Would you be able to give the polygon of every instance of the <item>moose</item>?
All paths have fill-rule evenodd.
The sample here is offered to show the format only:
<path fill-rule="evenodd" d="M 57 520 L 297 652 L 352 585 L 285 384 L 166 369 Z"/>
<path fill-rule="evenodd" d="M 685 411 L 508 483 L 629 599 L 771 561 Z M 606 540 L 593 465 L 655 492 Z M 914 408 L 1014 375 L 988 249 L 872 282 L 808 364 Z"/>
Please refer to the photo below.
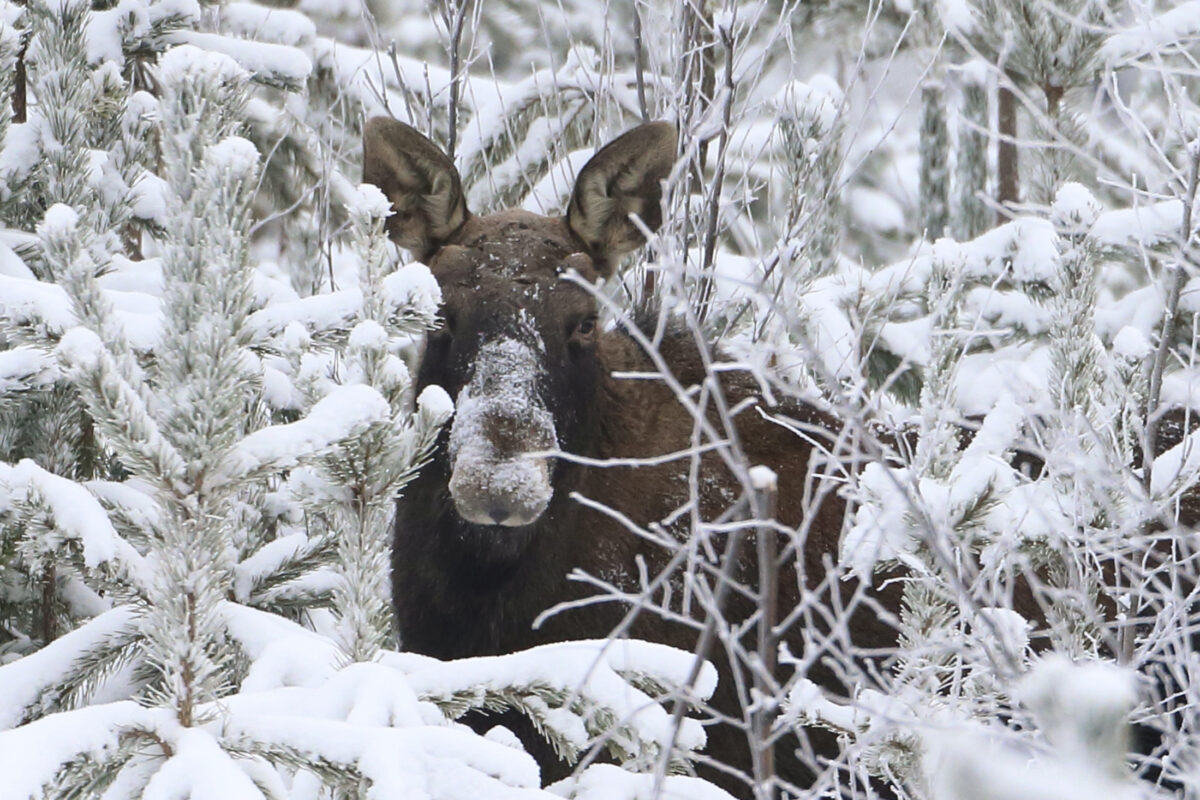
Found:
<path fill-rule="evenodd" d="M 693 651 L 699 628 L 667 614 L 635 613 L 619 602 L 585 602 L 596 590 L 567 576 L 578 569 L 636 597 L 640 575 L 658 576 L 671 567 L 671 548 L 630 528 L 653 526 L 685 538 L 689 522 L 718 520 L 752 489 L 727 456 L 770 468 L 778 478 L 774 519 L 799 535 L 777 542 L 778 608 L 786 612 L 801 605 L 842 609 L 837 620 L 814 614 L 783 632 L 784 644 L 797 655 L 836 632 L 852 642 L 861 662 L 894 652 L 900 580 L 864 587 L 831 573 L 847 508 L 844 500 L 818 477 L 822 463 L 838 462 L 836 418 L 797 400 L 767 410 L 755 382 L 743 373 L 712 371 L 690 330 L 665 331 L 650 349 L 628 328 L 600 326 L 597 294 L 587 288 L 614 275 L 621 258 L 644 243 L 643 230 L 660 226 L 661 185 L 675 161 L 676 132 L 667 122 L 644 123 L 601 148 L 578 174 L 565 216 L 554 218 L 515 209 L 478 217 L 468 211 L 459 175 L 450 159 L 425 136 L 391 118 L 373 118 L 364 129 L 364 180 L 381 188 L 395 210 L 387 222 L 389 237 L 428 264 L 444 295 L 440 326 L 429 334 L 417 372 L 417 388 L 440 385 L 455 399 L 455 414 L 429 461 L 397 502 L 392 560 L 394 606 L 404 647 L 442 659 L 510 653 L 554 641 L 606 638 L 612 631 Z M 745 731 L 727 722 L 743 718 L 728 647 L 710 650 L 720 680 L 711 704 L 716 713 L 699 773 L 738 796 L 748 797 L 752 755 Z M 806 788 L 815 780 L 809 764 L 839 752 L 833 733 L 812 729 L 777 741 L 773 754 L 776 773 L 791 787 Z M 752 638 L 759 586 L 755 542 L 732 565 L 735 580 L 749 591 L 730 591 L 725 616 Z M 523 718 L 511 712 L 498 720 L 518 734 L 549 780 L 569 771 Z M 816 656 L 807 660 L 807 677 L 831 693 L 848 692 L 845 665 Z M 1167 425 L 1160 432 L 1159 452 L 1183 439 L 1184 428 Z M 1041 615 L 1026 588 L 1016 599 L 1027 620 Z M 534 625 L 543 612 L 557 605 L 568 609 Z M 722 397 L 724 414 L 698 398 Z M 1189 521 L 1200 519 L 1191 502 L 1185 509 Z M 481 730 L 497 722 L 473 720 Z"/>
<path fill-rule="evenodd" d="M 630 531 L 603 506 L 641 525 L 670 520 L 689 502 L 691 483 L 702 487 L 691 515 L 714 520 L 744 491 L 736 472 L 714 452 L 704 453 L 692 475 L 688 458 L 662 460 L 663 455 L 692 450 L 698 419 L 665 380 L 619 378 L 660 370 L 625 329 L 602 330 L 596 296 L 584 286 L 613 276 L 620 258 L 645 242 L 633 215 L 651 230 L 660 224 L 660 189 L 675 160 L 676 134 L 672 125 L 657 121 L 633 129 L 601 148 L 579 173 L 565 218 L 552 218 L 514 209 L 479 217 L 468 212 L 459 175 L 450 159 L 422 134 L 396 120 L 379 117 L 367 121 L 364 133 L 364 180 L 382 189 L 395 210 L 387 221 L 389 237 L 427 263 L 444 294 L 440 327 L 430 332 L 417 372 L 417 388 L 440 385 L 456 400 L 455 414 L 431 458 L 397 503 L 392 564 L 394 606 L 404 647 L 443 659 L 508 653 L 555 641 L 605 638 L 629 611 L 619 603 L 583 603 L 534 627 L 535 619 L 550 606 L 586 598 L 594 591 L 567 576 L 578 569 L 636 591 L 639 565 L 653 576 L 667 566 L 667 549 Z M 804 489 L 810 467 L 835 431 L 834 421 L 814 408 L 794 403 L 786 409 L 790 421 L 810 432 L 802 437 L 756 413 L 754 382 L 732 375 L 720 387 L 738 411 L 728 436 L 736 439 L 750 464 L 767 466 L 779 476 L 777 519 L 807 532 L 802 553 L 783 556 L 781 575 L 807 574 L 805 591 L 850 593 L 852 583 L 823 583 L 827 560 L 836 552 L 846 506 L 833 491 L 811 500 Z M 681 387 L 699 386 L 709 377 L 695 342 L 683 331 L 666 334 L 655 353 Z M 692 650 L 697 628 L 642 612 L 625 628 L 628 635 Z M 748 772 L 751 757 L 745 733 L 728 724 L 709 727 L 707 754 L 715 761 Z M 873 613 L 859 612 L 848 621 L 852 639 L 860 647 L 882 649 L 895 644 L 895 628 Z M 502 722 L 517 731 L 548 777 L 565 775 L 565 768 L 525 722 L 510 714 Z M 728 657 L 714 651 L 720 679 L 713 705 L 721 714 L 740 717 Z M 777 772 L 794 786 L 806 786 L 814 777 L 797 759 L 795 739 L 776 749 Z M 701 774 L 745 797 L 749 788 L 727 770 L 701 768 Z M 794 608 L 802 588 L 794 577 L 779 579 L 780 608 Z M 729 616 L 747 620 L 757 607 L 751 597 L 730 597 Z M 836 755 L 833 735 L 814 730 L 809 752 Z M 819 684 L 844 691 L 834 674 L 817 665 L 808 676 Z M 736 578 L 754 584 L 754 559 L 742 559 Z M 805 647 L 798 634 L 787 643 L 797 653 Z"/>

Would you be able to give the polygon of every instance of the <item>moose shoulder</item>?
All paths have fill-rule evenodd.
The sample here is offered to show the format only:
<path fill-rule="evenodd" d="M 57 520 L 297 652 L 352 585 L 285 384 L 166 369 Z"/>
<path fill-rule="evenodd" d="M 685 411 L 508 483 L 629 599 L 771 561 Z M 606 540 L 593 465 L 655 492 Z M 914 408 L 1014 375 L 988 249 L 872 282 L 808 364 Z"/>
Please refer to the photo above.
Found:
<path fill-rule="evenodd" d="M 565 218 L 552 218 L 515 210 L 479 217 L 468 212 L 458 174 L 449 159 L 422 135 L 393 119 L 375 118 L 365 128 L 364 177 L 384 191 L 394 205 L 388 231 L 397 243 L 424 258 L 442 288 L 442 326 L 430 334 L 418 371 L 418 387 L 439 384 L 456 399 L 455 416 L 432 458 L 398 503 L 392 564 L 395 608 L 405 648 L 442 658 L 506 653 L 556 640 L 606 637 L 630 609 L 615 602 L 581 604 L 533 628 L 534 619 L 547 608 L 595 593 L 567 575 L 577 568 L 636 593 L 640 568 L 653 576 L 668 565 L 669 549 L 572 496 L 576 493 L 641 525 L 715 519 L 742 495 L 741 475 L 716 454 L 632 466 L 627 464 L 696 448 L 698 419 L 664 380 L 618 377 L 659 372 L 664 362 L 680 387 L 696 387 L 710 379 L 689 336 L 666 336 L 655 364 L 627 333 L 600 329 L 595 297 L 579 284 L 611 276 L 618 259 L 644 241 L 631 213 L 652 229 L 659 223 L 660 185 L 675 160 L 676 132 L 665 122 L 640 126 L 602 148 L 580 172 Z M 836 427 L 816 409 L 795 405 L 786 410 L 810 432 L 803 437 L 767 420 L 753 406 L 751 382 L 729 377 L 721 387 L 740 411 L 725 437 L 737 443 L 747 463 L 767 465 L 780 476 L 778 519 L 803 532 L 803 557 L 780 571 L 780 607 L 796 607 L 802 574 L 806 591 L 854 592 L 849 582 L 823 582 L 825 566 L 836 552 L 845 509 L 835 492 L 811 493 L 810 469 Z M 697 629 L 647 612 L 635 616 L 627 634 L 690 649 L 695 645 Z M 726 724 L 709 728 L 709 756 L 748 773 L 750 760 L 745 734 Z M 867 648 L 893 645 L 895 632 L 872 614 L 857 614 L 849 624 L 856 643 Z M 723 713 L 741 719 L 728 659 L 714 652 L 721 680 L 714 706 Z M 795 757 L 794 739 L 778 749 L 780 775 L 800 787 L 812 780 Z M 746 620 L 755 612 L 752 598 L 738 594 L 731 599 L 729 616 Z M 545 455 L 549 450 L 628 465 L 601 467 Z M 808 677 L 841 690 L 832 671 L 817 665 Z M 557 771 L 547 748 L 525 741 L 551 775 Z M 704 773 L 742 795 L 747 786 L 712 771 Z M 836 751 L 833 740 L 818 734 L 812 745 L 826 756 Z M 798 624 L 788 642 L 794 653 L 803 651 L 804 633 Z M 757 567 L 748 558 L 738 576 L 752 586 Z M 563 280 L 569 270 L 581 280 Z"/>

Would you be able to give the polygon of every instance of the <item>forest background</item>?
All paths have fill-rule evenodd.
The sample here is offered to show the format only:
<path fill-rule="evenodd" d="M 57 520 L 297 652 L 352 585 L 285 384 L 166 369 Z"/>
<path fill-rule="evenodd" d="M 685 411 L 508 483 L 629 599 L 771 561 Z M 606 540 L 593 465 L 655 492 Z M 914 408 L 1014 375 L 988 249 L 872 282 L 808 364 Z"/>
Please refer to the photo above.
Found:
<path fill-rule="evenodd" d="M 0 797 L 114 798 L 544 797 L 536 766 L 502 730 L 482 737 L 451 721 L 470 708 L 521 708 L 582 768 L 550 793 L 582 798 L 724 795 L 685 773 L 697 731 L 670 713 L 671 689 L 690 676 L 692 656 L 637 642 L 576 644 L 485 660 L 444 663 L 405 653 L 390 620 L 387 561 L 393 498 L 423 461 L 453 406 L 436 388 L 415 397 L 408 371 L 440 300 L 429 271 L 385 242 L 379 192 L 359 186 L 362 121 L 388 113 L 424 131 L 454 157 L 475 213 L 511 207 L 561 214 L 577 170 L 598 146 L 639 121 L 667 118 L 680 128 L 680 159 L 666 186 L 663 228 L 606 291 L 609 320 L 662 315 L 695 328 L 773 392 L 829 407 L 869 462 L 839 489 L 857 505 L 830 566 L 865 577 L 899 562 L 907 571 L 897 650 L 884 673 L 859 676 L 854 696 L 830 697 L 805 680 L 805 654 L 787 654 L 743 722 L 752 738 L 764 708 L 778 726 L 824 725 L 840 733 L 844 755 L 821 768 L 814 796 L 864 796 L 874 778 L 918 798 L 1056 798 L 1200 796 L 1200 658 L 1193 647 L 1199 566 L 1189 512 L 1200 463 L 1191 420 L 1197 397 L 1200 3 L 1103 0 L 642 0 L 598 5 L 591 0 L 300 0 L 297 4 L 182 0 L 0 0 L 0 739 Z M 1025 576 L 1043 607 L 1049 648 L 1031 650 L 1028 621 L 1011 610 L 1015 576 Z M 852 665 L 854 649 L 835 635 L 812 650 Z M 720 614 L 710 586 L 693 607 L 698 621 Z M 1127 755 L 1130 722 L 1151 745 Z M 750 682 L 767 654 L 741 653 Z M 593 763 L 593 742 L 624 766 Z M 759 796 L 770 796 L 770 775 L 753 775 Z"/>

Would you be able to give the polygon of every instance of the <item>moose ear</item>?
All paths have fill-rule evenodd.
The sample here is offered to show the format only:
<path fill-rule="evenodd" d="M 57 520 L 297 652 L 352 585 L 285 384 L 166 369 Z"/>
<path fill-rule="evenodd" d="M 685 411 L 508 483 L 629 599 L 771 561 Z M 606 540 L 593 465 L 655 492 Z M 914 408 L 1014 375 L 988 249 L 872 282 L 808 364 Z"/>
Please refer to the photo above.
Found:
<path fill-rule="evenodd" d="M 580 172 L 567 213 L 567 223 L 602 263 L 601 270 L 610 273 L 615 259 L 644 243 L 644 236 L 628 216 L 635 213 L 650 230 L 656 230 L 661 223 L 661 181 L 667 177 L 674 162 L 677 138 L 674 126 L 665 122 L 655 122 L 642 125 L 622 135 L 599 150 Z"/>
<path fill-rule="evenodd" d="M 364 150 L 363 181 L 379 187 L 391 202 L 395 213 L 387 219 L 387 230 L 394 242 L 422 258 L 429 257 L 469 216 L 464 199 L 459 175 L 450 159 L 426 137 L 411 127 L 388 117 L 374 117 L 365 123 L 363 138 Z"/>

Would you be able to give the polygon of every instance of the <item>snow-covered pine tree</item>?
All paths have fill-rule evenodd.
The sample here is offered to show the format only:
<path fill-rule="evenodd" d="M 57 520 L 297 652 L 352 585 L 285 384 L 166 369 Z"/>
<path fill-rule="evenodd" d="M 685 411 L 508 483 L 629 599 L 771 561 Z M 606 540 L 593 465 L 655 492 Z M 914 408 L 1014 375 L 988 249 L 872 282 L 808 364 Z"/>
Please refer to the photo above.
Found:
<path fill-rule="evenodd" d="M 39 6 L 41 39 L 31 58 L 30 123 L 9 126 L 2 147 L 9 226 L 37 233 L 6 232 L 0 281 L 0 316 L 5 322 L 4 401 L 21 400 L 57 381 L 105 478 L 47 472 L 35 450 L 6 451 L 0 467 L 0 502 L 6 597 L 13 600 L 0 683 L 0 764 L 15 795 L 128 797 L 216 789 L 249 797 L 352 797 L 368 788 L 392 796 L 454 776 L 438 793 L 448 797 L 535 793 L 539 776 L 526 755 L 446 722 L 474 707 L 521 707 L 569 757 L 600 737 L 620 760 L 652 765 L 664 750 L 668 726 L 663 709 L 631 683 L 658 695 L 690 672 L 690 661 L 650 646 L 569 645 L 463 668 L 381 652 L 391 638 L 384 558 L 393 495 L 422 458 L 449 406 L 434 390 L 414 402 L 401 355 L 436 313 L 437 287 L 420 264 L 394 272 L 395 254 L 383 238 L 381 198 L 356 193 L 342 174 L 329 131 L 301 113 L 283 124 L 273 96 L 253 87 L 297 88 L 313 57 L 315 92 L 345 80 L 350 118 L 370 102 L 345 62 L 308 35 L 303 16 L 241 5 L 214 16 L 150 6 L 147 27 L 75 4 Z M 251 232 L 267 230 L 286 243 L 311 219 L 349 220 L 354 246 L 348 249 L 323 223 L 311 258 L 289 274 L 251 255 Z M 38 581 L 50 567 L 66 609 L 57 641 L 37 642 Z M 268 204 L 292 174 L 322 188 L 317 202 L 279 216 Z M 601 796 L 617 777 L 592 766 L 574 789 L 578 797 Z M 257 46 L 225 34 L 178 31 L 196 26 L 291 41 Z M 156 95 L 137 91 L 113 64 L 128 66 Z M 677 740 L 684 753 L 702 740 L 689 722 Z M 648 793 L 653 775 L 621 780 Z M 72 440 L 56 449 L 74 460 L 81 452 Z M 21 756 L 48 739 L 36 764 Z M 37 433 L 18 419 L 5 433 Z M 266 160 L 242 133 L 266 144 Z M 44 116 L 45 97 L 63 101 Z M 83 53 L 83 40 L 108 46 Z"/>

